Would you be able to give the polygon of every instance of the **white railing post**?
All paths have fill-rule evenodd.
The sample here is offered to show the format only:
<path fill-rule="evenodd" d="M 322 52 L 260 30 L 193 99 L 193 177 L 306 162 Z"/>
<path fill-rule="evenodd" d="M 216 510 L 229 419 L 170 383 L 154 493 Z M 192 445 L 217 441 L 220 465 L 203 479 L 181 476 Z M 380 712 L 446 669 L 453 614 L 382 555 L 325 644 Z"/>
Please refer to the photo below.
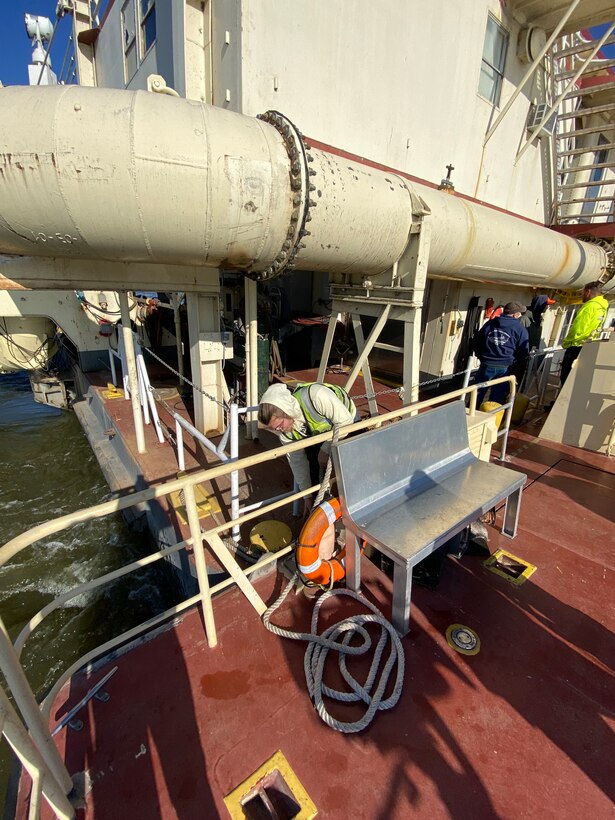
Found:
<path fill-rule="evenodd" d="M 184 452 L 183 429 L 177 417 L 175 418 L 176 440 L 178 463 L 178 468 L 180 472 L 185 472 L 185 457 Z"/>
<path fill-rule="evenodd" d="M 217 638 L 206 563 L 204 554 L 203 541 L 196 502 L 193 484 L 186 484 L 183 489 L 185 505 L 193 546 L 199 592 L 203 614 L 208 645 L 212 648 L 217 645 Z"/>
<path fill-rule="evenodd" d="M 0 618 L 0 667 L 4 675 L 10 691 L 16 703 L 19 708 L 37 749 L 54 778 L 67 795 L 73 788 L 73 782 L 61 758 L 41 713 L 39 706 L 29 685 L 14 648 L 11 643 L 2 620 Z"/>
<path fill-rule="evenodd" d="M 239 453 L 239 433 L 238 429 L 239 419 L 239 407 L 234 401 L 230 406 L 229 427 L 230 425 L 230 460 L 238 459 Z M 239 474 L 237 470 L 233 470 L 231 474 L 231 519 L 238 518 L 240 510 L 239 487 Z M 237 525 L 232 528 L 232 538 L 238 544 L 240 537 L 240 529 Z"/>
<path fill-rule="evenodd" d="M 139 387 L 135 355 L 128 300 L 128 295 L 126 291 L 119 291 L 118 296 L 120 305 L 124 356 L 125 357 L 135 431 L 138 454 L 146 453 L 143 419 L 141 412 Z"/>
<path fill-rule="evenodd" d="M 75 815 L 75 810 L 63 791 L 60 785 L 21 722 L 17 713 L 2 688 L 0 686 L 0 731 L 4 736 L 18 758 L 31 777 L 33 785 L 30 799 L 36 802 L 40 787 L 43 795 L 57 816 L 63 820 L 71 820 Z"/>

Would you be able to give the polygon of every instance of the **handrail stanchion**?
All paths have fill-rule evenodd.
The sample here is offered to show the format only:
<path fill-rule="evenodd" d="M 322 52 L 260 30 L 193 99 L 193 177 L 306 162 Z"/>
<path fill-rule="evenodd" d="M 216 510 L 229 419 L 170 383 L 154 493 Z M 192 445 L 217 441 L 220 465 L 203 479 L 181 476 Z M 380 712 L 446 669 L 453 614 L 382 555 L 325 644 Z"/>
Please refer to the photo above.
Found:
<path fill-rule="evenodd" d="M 63 820 L 71 820 L 75 815 L 75 810 L 63 791 L 60 784 L 21 722 L 16 711 L 1 686 L 0 688 L 0 731 L 4 736 L 18 758 L 31 777 L 33 784 L 33 793 L 38 793 L 38 787 L 42 786 L 42 793 L 45 798 L 57 816 Z"/>
<path fill-rule="evenodd" d="M 196 502 L 193 483 L 186 483 L 183 490 L 186 510 L 192 539 L 199 591 L 208 644 L 211 649 L 217 645 L 217 639 L 207 568 L 204 554 L 203 541 Z"/>
<path fill-rule="evenodd" d="M 516 395 L 516 381 L 515 377 L 509 377 L 510 391 L 508 400 L 505 411 L 501 450 L 499 460 L 504 462 L 506 459 L 506 453 L 509 429 Z"/>
<path fill-rule="evenodd" d="M 177 415 L 175 419 L 177 452 L 178 462 L 178 467 L 180 472 L 186 471 L 185 470 L 184 441 L 183 440 L 183 428 L 179 421 Z"/>
<path fill-rule="evenodd" d="M 115 357 L 114 351 L 109 347 L 109 356 L 110 368 L 113 386 L 117 387 L 117 377 L 114 357 Z"/>
<path fill-rule="evenodd" d="M 239 455 L 239 434 L 238 430 L 239 416 L 239 407 L 234 401 L 230 406 L 229 427 L 230 425 L 230 460 L 236 460 Z M 237 470 L 233 470 L 230 477 L 231 487 L 231 519 L 238 518 L 240 509 L 239 488 L 239 474 Z M 235 525 L 232 529 L 232 539 L 238 544 L 240 537 L 240 531 L 239 526 Z"/>
<path fill-rule="evenodd" d="M 143 455 L 146 451 L 144 429 L 139 396 L 139 387 L 132 329 L 131 330 L 130 311 L 128 301 L 128 295 L 126 291 L 119 291 L 118 295 L 120 306 L 123 343 L 123 347 L 127 368 L 128 384 L 130 392 L 138 453 Z"/>
<path fill-rule="evenodd" d="M 474 416 L 476 414 L 477 394 L 477 385 L 474 385 L 470 387 L 469 386 L 468 391 L 470 395 L 469 414 L 470 416 Z"/>
<path fill-rule="evenodd" d="M 42 715 L 28 682 L 15 650 L 10 640 L 2 619 L 0 619 L 0 666 L 9 688 L 19 708 L 36 746 L 47 767 L 60 788 L 67 794 L 73 790 L 73 782 L 61 758 Z"/>

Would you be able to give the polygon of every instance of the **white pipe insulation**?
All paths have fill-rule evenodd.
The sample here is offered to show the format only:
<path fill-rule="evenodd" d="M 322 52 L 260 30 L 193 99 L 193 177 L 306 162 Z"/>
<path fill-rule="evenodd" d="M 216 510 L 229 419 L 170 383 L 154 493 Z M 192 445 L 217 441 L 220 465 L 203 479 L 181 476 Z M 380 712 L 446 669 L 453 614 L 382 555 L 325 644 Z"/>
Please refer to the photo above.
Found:
<path fill-rule="evenodd" d="M 224 267 L 268 279 L 288 267 L 361 276 L 385 272 L 399 259 L 407 244 L 412 220 L 412 201 L 418 194 L 431 210 L 432 238 L 428 269 L 430 274 L 549 287 L 577 287 L 602 275 L 609 261 L 602 247 L 575 240 L 528 221 L 318 149 L 305 149 L 299 133 L 279 114 L 256 119 L 197 102 L 144 92 L 70 86 L 0 88 L 0 254 Z"/>

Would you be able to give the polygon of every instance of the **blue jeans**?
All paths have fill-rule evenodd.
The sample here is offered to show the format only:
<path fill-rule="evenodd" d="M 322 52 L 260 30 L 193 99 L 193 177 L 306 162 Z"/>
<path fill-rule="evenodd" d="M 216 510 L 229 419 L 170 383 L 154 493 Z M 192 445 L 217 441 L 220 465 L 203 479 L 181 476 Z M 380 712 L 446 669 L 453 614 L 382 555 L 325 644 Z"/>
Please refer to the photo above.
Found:
<path fill-rule="evenodd" d="M 475 383 L 479 383 L 503 376 L 508 375 L 511 365 L 489 365 L 481 363 L 475 379 Z M 490 400 L 499 404 L 505 403 L 509 393 L 509 383 L 501 383 L 490 388 Z M 477 408 L 480 407 L 488 388 L 484 388 L 477 391 Z"/>

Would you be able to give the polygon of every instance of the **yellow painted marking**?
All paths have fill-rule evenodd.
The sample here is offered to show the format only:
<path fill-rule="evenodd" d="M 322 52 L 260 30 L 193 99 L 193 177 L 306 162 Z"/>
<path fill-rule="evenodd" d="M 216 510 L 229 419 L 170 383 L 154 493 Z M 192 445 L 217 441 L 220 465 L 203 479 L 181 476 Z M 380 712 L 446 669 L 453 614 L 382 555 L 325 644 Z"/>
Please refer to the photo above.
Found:
<path fill-rule="evenodd" d="M 296 801 L 301 807 L 299 813 L 295 816 L 297 820 L 310 820 L 318 814 L 317 809 L 304 788 L 282 752 L 278 751 L 230 793 L 224 800 L 232 820 L 245 820 L 245 814 L 240 802 L 243 797 L 252 789 L 267 775 L 277 769 L 280 773 L 292 792 Z"/>
<path fill-rule="evenodd" d="M 201 519 L 220 512 L 220 506 L 213 496 L 207 494 L 201 485 L 195 485 L 195 498 L 199 519 Z M 181 523 L 187 526 L 188 522 L 186 510 L 181 491 L 170 493 L 170 501 L 172 506 L 175 510 Z"/>
<path fill-rule="evenodd" d="M 511 583 L 518 586 L 522 585 L 538 568 L 525 560 L 503 549 L 499 549 L 494 553 L 484 562 L 484 566 L 490 571 L 504 578 Z M 525 567 L 523 571 L 518 577 L 514 577 L 498 567 L 498 563 L 502 557 Z"/>
<path fill-rule="evenodd" d="M 107 388 L 102 390 L 102 394 L 104 398 L 109 399 L 113 399 L 124 398 L 124 392 L 122 389 L 118 388 L 111 383 L 107 383 Z"/>

